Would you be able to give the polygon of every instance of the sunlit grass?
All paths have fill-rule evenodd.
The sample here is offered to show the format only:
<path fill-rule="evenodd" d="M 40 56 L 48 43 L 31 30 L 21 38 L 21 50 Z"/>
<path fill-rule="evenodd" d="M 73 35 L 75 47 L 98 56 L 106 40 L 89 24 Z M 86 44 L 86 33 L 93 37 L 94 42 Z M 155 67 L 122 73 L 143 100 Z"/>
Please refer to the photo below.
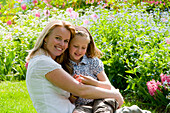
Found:
<path fill-rule="evenodd" d="M 19 82 L 1 82 L 0 85 L 0 112 L 3 113 L 36 113 L 35 109 L 34 108 L 31 100 L 28 93 L 26 86 L 26 82 L 25 81 L 21 81 Z"/>

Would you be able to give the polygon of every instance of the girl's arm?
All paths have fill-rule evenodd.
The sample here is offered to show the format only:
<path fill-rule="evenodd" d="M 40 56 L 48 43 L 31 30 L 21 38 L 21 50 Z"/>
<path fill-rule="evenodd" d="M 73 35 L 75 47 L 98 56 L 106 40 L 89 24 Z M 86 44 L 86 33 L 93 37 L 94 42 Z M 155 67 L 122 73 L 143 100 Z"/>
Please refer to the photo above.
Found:
<path fill-rule="evenodd" d="M 80 78 L 82 82 L 82 83 L 95 86 L 107 89 L 111 90 L 110 89 L 114 88 L 111 84 L 107 76 L 104 71 L 102 71 L 98 74 L 97 75 L 98 80 L 94 79 L 93 77 L 87 76 L 81 76 L 81 78 Z"/>
<path fill-rule="evenodd" d="M 45 75 L 46 79 L 50 81 L 50 82 L 56 86 L 73 94 L 77 96 L 79 96 L 83 98 L 99 99 L 100 98 L 115 98 L 118 102 L 120 107 L 122 105 L 124 100 L 123 99 L 122 95 L 120 94 L 119 90 L 115 89 L 109 90 L 102 88 L 89 85 L 85 85 L 81 83 L 80 83 L 76 80 L 70 75 L 65 71 L 62 69 L 56 69 L 50 72 Z"/>

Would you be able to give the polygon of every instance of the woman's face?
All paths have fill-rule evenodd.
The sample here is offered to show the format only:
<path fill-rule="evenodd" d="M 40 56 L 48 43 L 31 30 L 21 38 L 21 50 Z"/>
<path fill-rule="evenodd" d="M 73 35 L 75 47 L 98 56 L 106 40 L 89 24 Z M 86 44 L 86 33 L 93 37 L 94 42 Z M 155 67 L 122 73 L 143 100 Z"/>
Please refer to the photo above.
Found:
<path fill-rule="evenodd" d="M 69 55 L 71 60 L 77 63 L 79 63 L 82 56 L 83 57 L 84 56 L 88 47 L 89 42 L 90 42 L 88 38 L 85 36 L 76 35 L 70 42 L 69 51 Z"/>
<path fill-rule="evenodd" d="M 51 32 L 44 40 L 46 43 L 47 44 L 44 44 L 45 47 L 53 59 L 57 58 L 56 57 L 56 56 L 60 56 L 68 47 L 68 45 L 70 38 L 71 34 L 70 31 L 63 27 L 55 27 Z"/>

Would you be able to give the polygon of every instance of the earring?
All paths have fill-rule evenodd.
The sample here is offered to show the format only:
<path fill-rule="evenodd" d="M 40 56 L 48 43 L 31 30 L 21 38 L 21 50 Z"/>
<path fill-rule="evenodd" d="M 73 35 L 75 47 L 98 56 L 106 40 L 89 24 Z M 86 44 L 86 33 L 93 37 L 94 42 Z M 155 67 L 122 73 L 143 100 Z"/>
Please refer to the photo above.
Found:
<path fill-rule="evenodd" d="M 45 41 L 44 44 L 47 44 Z"/>

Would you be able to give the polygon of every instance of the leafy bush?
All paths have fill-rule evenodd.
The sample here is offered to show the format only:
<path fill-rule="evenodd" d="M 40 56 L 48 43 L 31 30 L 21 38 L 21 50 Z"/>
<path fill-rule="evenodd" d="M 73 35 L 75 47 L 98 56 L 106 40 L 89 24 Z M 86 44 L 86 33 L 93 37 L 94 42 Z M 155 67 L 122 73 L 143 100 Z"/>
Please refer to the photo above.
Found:
<path fill-rule="evenodd" d="M 147 13 L 147 11 L 140 6 L 131 6 L 131 9 L 129 5 L 123 4 L 118 4 L 123 8 L 117 9 L 111 9 L 103 8 L 103 5 L 98 5 L 95 7 L 86 8 L 84 12 L 80 9 L 75 10 L 72 8 L 62 10 L 52 6 L 52 8 L 41 6 L 45 8 L 36 8 L 33 10 L 27 10 L 16 12 L 16 16 L 14 16 L 12 22 L 5 23 L 0 20 L 0 28 L 1 32 L 0 37 L 0 80 L 24 80 L 26 76 L 25 59 L 27 55 L 27 51 L 33 48 L 36 39 L 40 33 L 47 23 L 47 22 L 55 19 L 59 19 L 69 21 L 76 25 L 83 25 L 89 29 L 95 41 L 97 46 L 104 54 L 102 60 L 105 66 L 105 70 L 111 82 L 115 87 L 129 92 L 133 91 L 136 98 L 140 100 L 139 104 L 144 104 L 152 106 L 159 108 L 163 105 L 157 106 L 154 104 L 148 104 L 151 102 L 155 102 L 152 96 L 145 97 L 149 95 L 146 83 L 154 79 L 159 81 L 160 79 L 159 75 L 162 73 L 169 75 L 170 71 L 169 69 L 170 65 L 169 58 L 170 60 L 170 30 L 169 32 L 170 20 L 169 11 L 162 12 L 161 15 L 158 10 L 154 10 L 154 13 Z M 167 104 L 164 105 L 164 109 Z M 44 4 L 45 6 L 48 4 Z"/>

